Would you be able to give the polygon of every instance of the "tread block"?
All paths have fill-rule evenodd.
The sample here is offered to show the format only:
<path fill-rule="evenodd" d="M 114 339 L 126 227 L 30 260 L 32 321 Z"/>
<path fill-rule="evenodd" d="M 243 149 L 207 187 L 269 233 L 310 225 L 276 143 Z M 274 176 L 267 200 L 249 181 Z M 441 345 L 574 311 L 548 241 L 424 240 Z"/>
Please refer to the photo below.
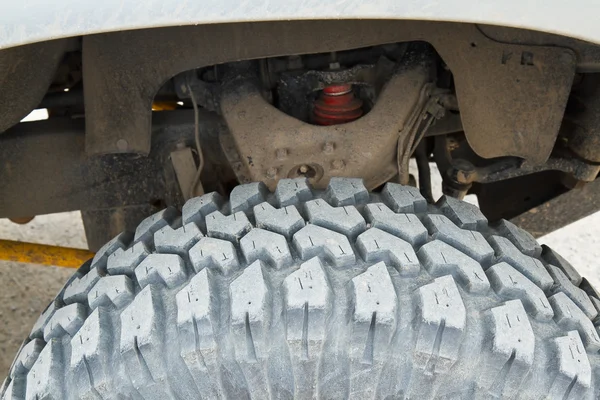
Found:
<path fill-rule="evenodd" d="M 182 356 L 186 362 L 197 362 L 203 360 L 197 360 L 198 355 L 197 352 L 208 353 L 216 352 L 216 346 L 210 314 L 211 309 L 210 300 L 210 293 L 208 275 L 207 269 L 203 269 L 191 279 L 189 284 L 176 294 L 177 310 L 177 323 L 180 335 L 182 339 Z M 207 369 L 204 365 L 202 369 Z"/>
<path fill-rule="evenodd" d="M 225 216 L 217 210 L 206 217 L 207 236 L 230 241 L 234 243 L 238 243 L 241 237 L 251 230 L 252 226 L 244 212 L 237 212 L 233 215 Z"/>
<path fill-rule="evenodd" d="M 279 207 L 285 207 L 298 204 L 313 199 L 313 194 L 306 178 L 295 178 L 293 179 L 281 179 L 277 184 L 275 195 Z"/>
<path fill-rule="evenodd" d="M 40 399 L 49 400 L 61 400 L 65 398 L 63 390 L 63 365 L 62 350 L 60 340 L 56 339 L 52 339 L 46 345 L 39 355 L 37 360 L 31 369 L 27 377 L 26 392 L 26 400 L 36 400 Z"/>
<path fill-rule="evenodd" d="M 169 288 L 175 287 L 183 282 L 186 278 L 185 264 L 183 260 L 179 255 L 173 254 L 150 254 L 136 267 L 135 272 L 136 277 L 141 288 L 143 288 L 150 284 L 163 284 Z"/>
<path fill-rule="evenodd" d="M 590 352 L 597 352 L 600 348 L 600 338 L 595 328 L 590 320 L 584 313 L 566 294 L 559 292 L 548 299 L 553 308 L 555 313 L 555 320 L 563 329 L 574 329 L 578 331 L 582 338 L 586 349 Z"/>
<path fill-rule="evenodd" d="M 420 270 L 420 263 L 411 245 L 403 240 L 379 229 L 375 228 L 371 228 L 360 235 L 357 239 L 356 246 L 361 257 L 368 262 L 374 262 L 383 261 L 392 265 L 404 276 L 414 276 L 418 274 Z"/>
<path fill-rule="evenodd" d="M 499 398 L 512 398 L 519 393 L 519 389 L 524 379 L 533 365 L 535 349 L 535 336 L 524 308 L 520 300 L 511 300 L 501 306 L 493 308 L 488 312 L 491 317 L 491 348 L 485 357 L 485 367 L 480 378 L 480 385 L 488 390 L 490 397 Z"/>
<path fill-rule="evenodd" d="M 117 249 L 114 253 L 109 256 L 107 263 L 107 270 L 110 275 L 125 275 L 132 276 L 135 269 L 144 258 L 148 256 L 151 253 L 143 242 L 134 243 L 130 249 Z"/>
<path fill-rule="evenodd" d="M 143 242 L 148 245 L 152 240 L 155 232 L 167 225 L 171 224 L 178 216 L 178 211 L 173 207 L 168 207 L 144 219 L 138 226 L 135 232 L 134 241 L 138 242 L 139 241 Z"/>
<path fill-rule="evenodd" d="M 165 357 L 163 349 L 165 316 L 157 289 L 152 284 L 143 289 L 123 311 L 120 316 L 121 326 L 119 349 L 127 371 L 134 387 L 139 391 L 142 396 L 153 399 L 168 398 L 169 389 L 166 381 L 167 371 L 164 361 Z"/>
<path fill-rule="evenodd" d="M 373 364 L 375 360 L 380 362 L 387 359 L 389 345 L 396 326 L 397 296 L 385 263 L 381 261 L 369 267 L 366 271 L 352 279 L 355 305 L 353 317 L 353 331 L 352 338 L 354 345 L 352 346 L 353 358 L 358 359 L 363 363 Z"/>
<path fill-rule="evenodd" d="M 417 291 L 419 310 L 419 319 L 417 331 L 417 339 L 414 357 L 415 364 L 417 368 L 427 371 L 431 374 L 446 373 L 458 359 L 466 322 L 466 310 L 457 287 L 451 275 L 447 275 L 436 279 L 431 283 L 421 287 Z"/>
<path fill-rule="evenodd" d="M 121 275 L 117 275 L 115 276 L 107 276 L 100 279 L 88 294 L 87 300 L 90 308 L 93 310 L 101 306 L 108 306 L 112 305 L 118 309 L 130 303 L 134 297 L 134 292 L 133 283 L 129 277 Z"/>
<path fill-rule="evenodd" d="M 80 328 L 83 324 L 87 316 L 86 308 L 83 304 L 76 303 L 74 304 L 67 305 L 57 310 L 44 328 L 44 339 L 47 343 L 51 338 L 60 338 L 65 333 L 72 337 Z"/>
<path fill-rule="evenodd" d="M 300 265 L 299 269 L 288 276 L 284 281 L 287 334 L 287 340 L 289 344 L 294 358 L 302 360 L 317 359 L 321 351 L 321 344 L 325 337 L 326 321 L 329 312 L 328 308 L 332 294 L 332 290 L 329 282 L 320 260 L 316 257 Z"/>
<path fill-rule="evenodd" d="M 342 206 L 359 204 L 367 202 L 370 198 L 369 193 L 364 185 L 363 180 L 359 178 L 350 178 L 332 177 L 328 185 L 324 198 L 332 205 L 336 207 Z"/>
<path fill-rule="evenodd" d="M 112 332 L 110 328 L 110 317 L 104 308 L 97 308 L 89 316 L 79 331 L 71 340 L 71 353 L 70 366 L 74 382 L 74 386 L 78 391 L 80 397 L 90 398 L 99 395 L 103 398 L 110 398 L 115 391 L 111 374 L 113 366 L 109 365 L 106 361 L 107 354 L 111 354 Z"/>
<path fill-rule="evenodd" d="M 166 253 L 177 254 L 182 257 L 187 257 L 187 253 L 192 246 L 197 243 L 199 239 L 203 237 L 203 234 L 195 223 L 189 223 L 175 230 L 169 225 L 168 225 L 157 231 L 154 235 L 155 248 L 158 253 Z"/>
<path fill-rule="evenodd" d="M 42 339 L 43 337 L 44 328 L 47 324 L 58 308 L 59 309 L 63 305 L 56 297 L 42 313 L 38 318 L 35 323 L 30 334 L 30 339 L 38 338 Z"/>
<path fill-rule="evenodd" d="M 554 313 L 550 304 L 543 291 L 536 285 L 507 263 L 503 262 L 495 265 L 489 268 L 486 273 L 493 288 L 497 294 L 505 299 L 520 299 L 529 313 L 539 320 L 549 320 L 553 318 Z"/>
<path fill-rule="evenodd" d="M 419 246 L 425 243 L 428 237 L 428 231 L 415 214 L 396 214 L 383 203 L 375 203 L 364 206 L 367 218 L 372 227 L 378 228 L 402 239 L 414 246 Z"/>
<path fill-rule="evenodd" d="M 202 229 L 206 230 L 206 225 L 205 220 L 206 216 L 216 211 L 220 210 L 224 202 L 223 198 L 216 192 L 212 192 L 189 200 L 182 206 L 182 222 L 184 226 L 193 223 Z"/>
<path fill-rule="evenodd" d="M 307 260 L 311 258 L 322 256 L 324 252 L 328 260 L 338 267 L 342 267 L 350 265 L 355 262 L 355 256 L 347 237 L 341 234 L 315 225 L 309 224 L 293 235 L 293 243 L 302 260 Z"/>
<path fill-rule="evenodd" d="M 252 183 L 244 184 L 234 187 L 230 194 L 230 205 L 232 214 L 242 211 L 251 210 L 253 206 L 266 201 L 268 196 L 270 193 L 264 182 L 254 182 Z"/>
<path fill-rule="evenodd" d="M 559 254 L 555 252 L 549 247 L 545 245 L 542 245 L 542 251 L 541 256 L 547 263 L 555 266 L 562 270 L 562 271 L 574 285 L 579 286 L 582 281 L 582 277 L 574 267 L 566 260 Z"/>
<path fill-rule="evenodd" d="M 127 248 L 133 239 L 133 233 L 127 232 L 121 232 L 121 233 L 102 246 L 95 255 L 92 261 L 90 268 L 98 268 L 101 270 L 105 270 L 108 257 L 118 249 L 123 249 Z"/>
<path fill-rule="evenodd" d="M 231 310 L 231 329 L 235 338 L 234 343 L 236 350 L 236 360 L 254 363 L 265 358 L 267 354 L 266 341 L 266 320 L 269 310 L 268 290 L 263 275 L 261 261 L 257 260 L 248 266 L 239 277 L 234 280 L 230 286 Z"/>
<path fill-rule="evenodd" d="M 246 260 L 249 264 L 259 259 L 269 262 L 277 269 L 293 264 L 293 259 L 291 254 L 285 237 L 279 234 L 265 230 L 255 228 L 242 238 L 240 242 L 241 248 Z"/>
<path fill-rule="evenodd" d="M 191 279 L 189 284 L 176 294 L 178 337 L 181 349 L 180 354 L 192 376 L 199 391 L 208 398 L 219 398 L 218 377 L 210 372 L 217 370 L 217 348 L 211 318 L 211 296 L 207 269 L 203 269 Z"/>
<path fill-rule="evenodd" d="M 428 272 L 434 276 L 441 276 L 451 274 L 458 283 L 465 287 L 468 292 L 475 293 L 485 293 L 490 289 L 490 284 L 481 266 L 478 262 L 449 245 L 439 240 L 435 240 L 426 244 L 420 248 L 417 255 Z"/>
<path fill-rule="evenodd" d="M 189 253 L 190 261 L 195 271 L 198 272 L 206 267 L 215 269 L 222 274 L 227 276 L 239 268 L 239 264 L 236 251 L 232 243 L 228 241 L 207 237 L 209 238 L 203 238 L 195 245 L 190 249 Z"/>
<path fill-rule="evenodd" d="M 488 263 L 494 255 L 494 251 L 481 233 L 475 231 L 462 229 L 458 227 L 444 215 L 431 214 L 424 217 L 424 223 L 434 239 L 440 240 L 456 248 L 466 254 L 480 263 Z"/>
<path fill-rule="evenodd" d="M 498 262 L 505 262 L 509 264 L 524 275 L 538 286 L 544 290 L 548 290 L 554 282 L 552 278 L 544 266 L 541 261 L 523 254 L 506 238 L 494 235 L 489 239 L 490 243 L 496 254 Z"/>
<path fill-rule="evenodd" d="M 549 264 L 548 270 L 556 284 L 551 289 L 551 293 L 563 292 L 592 320 L 598 315 L 597 311 L 589 297 L 583 290 L 573 284 L 559 268 Z"/>
<path fill-rule="evenodd" d="M 443 214 L 458 226 L 463 229 L 472 230 L 478 230 L 487 226 L 488 221 L 478 207 L 469 203 L 445 195 L 440 198 L 436 204 Z"/>
<path fill-rule="evenodd" d="M 366 222 L 362 216 L 355 207 L 351 206 L 337 207 L 333 207 L 323 200 L 313 200 L 305 203 L 306 212 L 311 223 L 343 234 L 353 239 L 366 230 Z"/>
<path fill-rule="evenodd" d="M 264 202 L 254 207 L 254 214 L 256 221 L 256 227 L 269 230 L 283 235 L 287 240 L 291 240 L 293 235 L 300 229 L 305 226 L 305 222 L 295 206 L 288 206 L 284 208 L 277 209 L 268 203 Z"/>
<path fill-rule="evenodd" d="M 75 278 L 65 289 L 63 296 L 63 300 L 65 304 L 80 303 L 87 301 L 87 296 L 89 292 L 98 281 L 104 274 L 100 272 L 97 267 L 92 269 L 86 274 L 79 278 Z"/>
<path fill-rule="evenodd" d="M 556 369 L 556 374 L 549 392 L 547 398 L 559 398 L 567 400 L 571 400 L 588 398 L 591 386 L 592 372 L 589 360 L 582 343 L 580 336 L 577 331 L 570 331 L 566 336 L 558 337 L 553 339 L 556 350 L 556 358 L 558 362 Z"/>
<path fill-rule="evenodd" d="M 396 213 L 417 213 L 426 212 L 428 205 L 426 199 L 421 194 L 418 188 L 410 186 L 408 186 L 392 183 L 387 183 L 382 190 L 382 197 L 387 205 Z"/>
<path fill-rule="evenodd" d="M 10 378 L 14 380 L 16 378 L 27 374 L 34 364 L 46 343 L 42 339 L 35 338 L 21 348 L 10 370 Z"/>
<path fill-rule="evenodd" d="M 504 219 L 501 219 L 498 224 L 497 231 L 508 239 L 524 254 L 534 257 L 539 257 L 542 253 L 542 248 L 541 246 L 530 233 L 520 228 L 514 224 Z"/>
<path fill-rule="evenodd" d="M 25 399 L 26 378 L 22 377 L 18 377 L 17 379 L 10 380 L 5 380 L 3 384 L 0 388 L 0 394 L 2 400 L 21 400 Z"/>

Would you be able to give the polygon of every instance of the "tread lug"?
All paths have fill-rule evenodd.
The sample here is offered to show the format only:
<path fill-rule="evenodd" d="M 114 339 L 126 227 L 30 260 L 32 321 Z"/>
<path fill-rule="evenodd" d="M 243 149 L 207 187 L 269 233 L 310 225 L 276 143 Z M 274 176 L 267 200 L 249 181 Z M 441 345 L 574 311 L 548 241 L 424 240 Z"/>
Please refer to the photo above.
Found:
<path fill-rule="evenodd" d="M 421 194 L 418 188 L 392 183 L 386 183 L 382 191 L 382 196 L 385 202 L 395 213 L 412 213 L 410 214 L 426 212 L 428 207 L 426 199 Z"/>
<path fill-rule="evenodd" d="M 189 254 L 190 260 L 195 271 L 198 272 L 206 267 L 215 269 L 225 276 L 229 275 L 239 268 L 239 264 L 236 251 L 232 243 L 228 241 L 207 237 L 209 238 L 203 238 L 195 245 L 190 249 Z"/>
<path fill-rule="evenodd" d="M 524 254 L 534 257 L 539 257 L 542 253 L 542 248 L 532 235 L 509 221 L 503 219 L 499 221 L 499 224 L 496 230 L 508 239 Z"/>
<path fill-rule="evenodd" d="M 383 203 L 375 203 L 365 205 L 365 210 L 367 218 L 372 227 L 381 229 L 406 241 L 413 246 L 420 246 L 426 242 L 428 235 L 427 230 L 415 214 L 396 214 Z"/>
<path fill-rule="evenodd" d="M 458 227 L 444 215 L 431 214 L 433 215 L 427 215 L 424 219 L 424 223 L 434 239 L 440 240 L 454 247 L 479 262 L 486 264 L 493 258 L 494 251 L 481 233 L 475 231 L 462 229 Z"/>
<path fill-rule="evenodd" d="M 140 287 L 143 288 L 150 284 L 163 284 L 170 288 L 175 287 L 183 282 L 186 278 L 185 264 L 183 260 L 179 255 L 173 254 L 150 254 L 135 268 L 135 274 Z"/>
<path fill-rule="evenodd" d="M 590 352 L 597 352 L 600 348 L 600 338 L 593 324 L 579 307 L 569 298 L 564 293 L 560 292 L 548 298 L 555 312 L 555 321 L 562 327 L 566 329 L 576 329 L 582 337 L 586 349 Z"/>
<path fill-rule="evenodd" d="M 128 249 L 117 249 L 114 253 L 109 256 L 107 263 L 107 270 L 110 275 L 124 275 L 133 276 L 135 269 L 144 258 L 148 256 L 150 252 L 144 243 L 138 242 L 134 244 Z"/>
<path fill-rule="evenodd" d="M 154 235 L 155 248 L 157 252 L 164 253 L 177 254 L 183 258 L 187 258 L 187 253 L 192 246 L 196 243 L 204 236 L 198 227 L 195 223 L 189 223 L 175 230 L 170 226 L 168 225 L 157 231 Z"/>
<path fill-rule="evenodd" d="M 135 232 L 134 241 L 137 242 L 143 242 L 147 245 L 151 244 L 155 232 L 167 225 L 170 225 L 179 215 L 177 211 L 174 207 L 168 207 L 144 219 L 138 226 Z"/>
<path fill-rule="evenodd" d="M 52 339 L 46 345 L 39 355 L 37 360 L 27 375 L 26 394 L 26 400 L 36 400 L 40 399 L 49 400 L 61 400 L 65 398 L 63 390 L 63 360 L 61 344 L 58 339 Z"/>
<path fill-rule="evenodd" d="M 115 276 L 107 276 L 99 280 L 89 293 L 87 299 L 90 309 L 94 310 L 100 306 L 108 306 L 112 305 L 118 309 L 130 303 L 134 297 L 133 283 L 128 276 L 117 275 Z"/>
<path fill-rule="evenodd" d="M 329 261 L 338 267 L 345 267 L 355 262 L 355 256 L 347 237 L 341 234 L 315 225 L 309 224 L 293 235 L 293 242 L 297 252 L 298 252 L 303 260 L 307 260 L 314 257 L 322 256 L 324 251 Z"/>
<path fill-rule="evenodd" d="M 562 271 L 574 285 L 579 286 L 582 281 L 582 277 L 571 264 L 567 261 L 559 254 L 555 252 L 549 247 L 545 245 L 542 245 L 542 251 L 541 256 L 547 263 L 555 266 L 562 270 Z"/>
<path fill-rule="evenodd" d="M 44 328 L 44 340 L 47 342 L 54 338 L 59 338 L 65 333 L 72 337 L 80 328 L 83 324 L 87 316 L 87 313 L 84 305 L 76 303 L 76 304 L 67 305 L 57 310 Z"/>
<path fill-rule="evenodd" d="M 563 292 L 592 320 L 598 315 L 598 313 L 592 302 L 586 293 L 581 289 L 573 284 L 561 270 L 553 265 L 549 265 L 548 270 L 556 284 L 551 290 L 552 293 Z"/>
<path fill-rule="evenodd" d="M 298 204 L 312 199 L 314 196 L 306 178 L 295 178 L 293 179 L 281 179 L 277 184 L 275 195 L 280 208 Z"/>
<path fill-rule="evenodd" d="M 287 240 L 291 240 L 293 235 L 300 229 L 305 226 L 305 222 L 295 206 L 288 206 L 284 208 L 277 209 L 268 203 L 264 202 L 254 207 L 254 213 L 256 221 L 256 227 L 259 228 L 269 230 L 283 235 Z"/>
<path fill-rule="evenodd" d="M 590 390 L 592 373 L 588 357 L 585 351 L 580 337 L 577 331 L 570 331 L 566 336 L 558 337 L 553 340 L 556 350 L 556 357 L 558 361 L 556 377 L 552 380 L 552 384 L 547 398 L 560 398 L 566 400 L 571 400 L 588 398 Z"/>
<path fill-rule="evenodd" d="M 224 202 L 223 198 L 217 192 L 212 192 L 189 200 L 182 206 L 182 223 L 184 226 L 194 222 L 201 229 L 206 230 L 205 218 L 210 214 L 221 209 Z"/>
<path fill-rule="evenodd" d="M 358 178 L 350 178 L 332 177 L 327 188 L 324 198 L 332 205 L 336 207 L 359 204 L 367 202 L 370 198 L 369 193 L 364 185 L 363 180 Z"/>
<path fill-rule="evenodd" d="M 497 294 L 505 299 L 520 299 L 526 308 L 536 319 L 543 320 L 549 320 L 553 318 L 554 314 L 553 310 L 544 293 L 541 289 L 522 274 L 506 263 L 502 262 L 489 268 L 486 272 L 494 290 Z"/>
<path fill-rule="evenodd" d="M 382 261 L 392 264 L 402 276 L 414 276 L 418 274 L 420 270 L 420 263 L 411 245 L 403 240 L 376 228 L 371 228 L 360 235 L 357 239 L 356 245 L 359 253 L 364 260 L 368 262 L 375 262 Z"/>
<path fill-rule="evenodd" d="M 458 359 L 466 322 L 466 310 L 458 289 L 451 275 L 447 275 L 436 279 L 431 283 L 421 287 L 417 290 L 419 307 L 419 325 L 417 329 L 417 340 L 415 351 L 414 360 L 417 368 L 428 371 L 432 374 L 446 373 Z"/>
<path fill-rule="evenodd" d="M 488 221 L 479 208 L 476 206 L 466 202 L 458 200 L 452 197 L 444 195 L 438 201 L 436 205 L 442 212 L 447 217 L 459 227 L 463 229 L 472 230 L 480 230 L 487 226 Z"/>
<path fill-rule="evenodd" d="M 206 217 L 207 236 L 230 241 L 237 244 L 243 236 L 252 229 L 252 226 L 244 212 L 237 212 L 232 215 L 226 216 L 218 211 L 216 211 Z"/>
<path fill-rule="evenodd" d="M 548 290 L 554 282 L 552 278 L 544 266 L 539 260 L 523 254 L 506 238 L 498 236 L 492 236 L 489 241 L 497 256 L 497 262 L 505 262 L 509 264 L 528 278 L 543 290 Z"/>
<path fill-rule="evenodd" d="M 230 194 L 230 204 L 232 213 L 236 213 L 243 211 L 251 210 L 253 206 L 266 201 L 270 192 L 263 182 L 254 182 L 252 183 L 244 184 L 234 187 Z"/>
<path fill-rule="evenodd" d="M 265 230 L 257 228 L 251 230 L 248 234 L 241 239 L 240 244 L 248 265 L 262 258 L 264 262 L 268 261 L 277 269 L 293 264 L 293 259 L 291 254 L 285 237 L 279 234 Z"/>
<path fill-rule="evenodd" d="M 417 255 L 428 272 L 434 276 L 441 276 L 451 274 L 457 282 L 464 286 L 468 292 L 475 293 L 485 293 L 490 289 L 490 284 L 480 264 L 476 261 L 448 244 L 438 240 L 436 240 L 426 244 L 420 248 Z"/>
<path fill-rule="evenodd" d="M 357 238 L 355 237 L 366 230 L 366 223 L 363 217 L 353 206 L 333 207 L 323 200 L 312 200 L 305 204 L 306 211 L 310 222 L 315 225 L 320 226 L 345 235 L 352 239 Z"/>
<path fill-rule="evenodd" d="M 82 303 L 86 301 L 88 293 L 104 274 L 99 272 L 98 268 L 92 268 L 87 274 L 80 278 L 74 279 L 65 289 L 63 296 L 63 300 L 65 304 Z"/>

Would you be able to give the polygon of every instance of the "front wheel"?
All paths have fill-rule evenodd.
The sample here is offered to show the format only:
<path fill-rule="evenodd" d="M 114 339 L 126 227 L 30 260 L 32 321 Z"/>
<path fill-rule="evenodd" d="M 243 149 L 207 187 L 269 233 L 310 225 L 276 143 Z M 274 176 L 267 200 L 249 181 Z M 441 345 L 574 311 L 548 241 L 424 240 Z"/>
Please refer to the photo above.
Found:
<path fill-rule="evenodd" d="M 38 320 L 16 358 L 1 392 L 3 399 L 167 399 L 225 398 L 422 399 L 522 398 L 583 399 L 597 398 L 600 341 L 595 325 L 598 296 L 564 259 L 506 220 L 491 225 L 476 207 L 446 196 L 430 206 L 415 188 L 388 183 L 380 193 L 369 193 L 359 179 L 333 178 L 325 192 L 311 189 L 303 179 L 281 180 L 273 194 L 261 183 L 237 186 L 226 204 L 215 192 L 187 201 L 180 216 L 174 209 L 166 209 L 142 221 L 134 235 L 122 234 L 105 245 L 90 262 L 83 265 Z"/>

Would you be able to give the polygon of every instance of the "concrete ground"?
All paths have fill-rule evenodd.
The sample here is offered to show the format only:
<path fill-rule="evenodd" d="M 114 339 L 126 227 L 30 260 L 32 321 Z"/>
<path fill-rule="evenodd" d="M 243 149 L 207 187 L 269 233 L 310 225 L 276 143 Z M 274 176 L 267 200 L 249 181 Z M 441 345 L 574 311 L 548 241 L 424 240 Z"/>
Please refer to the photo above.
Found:
<path fill-rule="evenodd" d="M 61 288 L 73 271 L 69 269 L 5 262 L 0 262 L 0 337 L 0 383 L 6 375 L 9 367 L 22 341 L 28 334 L 38 316 Z M 600 257 L 600 212 L 544 237 L 540 241 L 550 246 L 560 253 L 597 287 L 600 287 L 600 268 L 597 268 Z M 38 216 L 28 225 L 17 225 L 7 220 L 0 220 L 0 238 L 34 242 L 80 248 L 87 248 L 82 221 L 78 212 Z"/>

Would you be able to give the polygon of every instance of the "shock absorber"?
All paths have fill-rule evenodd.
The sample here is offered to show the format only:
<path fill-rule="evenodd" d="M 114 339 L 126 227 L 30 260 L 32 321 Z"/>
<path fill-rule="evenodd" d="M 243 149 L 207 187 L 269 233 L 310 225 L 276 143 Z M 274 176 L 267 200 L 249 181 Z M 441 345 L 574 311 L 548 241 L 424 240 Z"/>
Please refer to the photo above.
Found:
<path fill-rule="evenodd" d="M 313 110 L 313 121 L 319 125 L 333 125 L 347 123 L 355 120 L 361 117 L 363 113 L 362 107 L 363 103 L 360 99 L 356 98 L 353 93 L 351 84 L 335 84 L 324 87 L 319 97 L 315 102 Z"/>

